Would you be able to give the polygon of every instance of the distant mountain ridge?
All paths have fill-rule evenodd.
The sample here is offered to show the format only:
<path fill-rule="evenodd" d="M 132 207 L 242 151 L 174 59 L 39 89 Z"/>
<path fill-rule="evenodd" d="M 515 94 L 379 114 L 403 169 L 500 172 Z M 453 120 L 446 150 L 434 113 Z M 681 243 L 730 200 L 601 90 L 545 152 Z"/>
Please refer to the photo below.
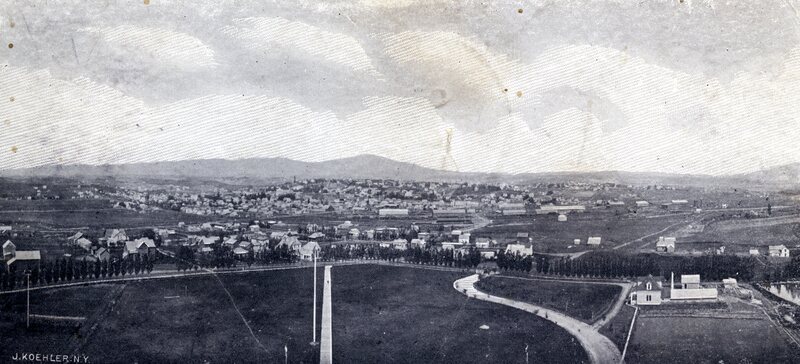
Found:
<path fill-rule="evenodd" d="M 372 155 L 361 155 L 353 157 L 319 162 L 305 162 L 282 158 L 256 158 L 235 160 L 213 159 L 141 163 L 114 165 L 55 165 L 22 169 L 0 170 L 0 176 L 11 177 L 37 177 L 92 178 L 97 177 L 201 179 L 215 180 L 228 179 L 254 179 L 258 180 L 275 179 L 337 178 L 410 180 L 423 181 L 462 181 L 508 183 L 543 182 L 557 183 L 571 181 L 594 182 L 610 182 L 628 184 L 707 185 L 746 185 L 795 186 L 800 185 L 800 163 L 790 164 L 745 174 L 721 176 L 611 171 L 597 172 L 556 172 L 511 174 L 443 171 Z"/>

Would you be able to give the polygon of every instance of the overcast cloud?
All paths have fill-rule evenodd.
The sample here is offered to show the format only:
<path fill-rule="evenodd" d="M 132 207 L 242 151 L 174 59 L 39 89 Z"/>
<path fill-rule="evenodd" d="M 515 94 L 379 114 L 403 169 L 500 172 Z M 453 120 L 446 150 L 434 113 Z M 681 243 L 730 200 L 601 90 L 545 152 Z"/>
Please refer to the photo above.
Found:
<path fill-rule="evenodd" d="M 439 169 L 488 172 L 532 172 L 614 170 L 720 174 L 745 172 L 800 161 L 800 19 L 797 0 L 758 2 L 706 0 L 580 0 L 495 2 L 398 0 L 326 1 L 104 1 L 5 1 L 0 4 L 0 104 L 0 169 L 76 163 L 101 164 L 211 158 L 284 157 L 313 162 L 368 153 Z"/>

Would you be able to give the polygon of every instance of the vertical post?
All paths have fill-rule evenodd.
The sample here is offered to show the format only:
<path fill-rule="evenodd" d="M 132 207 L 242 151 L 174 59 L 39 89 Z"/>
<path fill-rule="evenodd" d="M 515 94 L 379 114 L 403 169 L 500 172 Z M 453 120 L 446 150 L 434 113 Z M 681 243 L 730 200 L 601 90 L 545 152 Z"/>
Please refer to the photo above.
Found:
<path fill-rule="evenodd" d="M 528 344 L 526 344 L 525 351 L 525 360 L 526 364 L 529 364 L 529 359 L 528 348 Z"/>
<path fill-rule="evenodd" d="M 316 321 L 317 289 L 317 253 L 318 252 L 314 251 L 314 257 L 313 280 L 313 312 L 312 316 L 313 318 L 312 331 L 312 340 L 311 344 L 316 346 Z"/>
<path fill-rule="evenodd" d="M 30 308 L 30 273 L 26 272 L 27 281 L 27 285 L 26 294 L 27 297 L 26 302 L 27 300 L 26 309 L 26 328 L 29 328 Z"/>

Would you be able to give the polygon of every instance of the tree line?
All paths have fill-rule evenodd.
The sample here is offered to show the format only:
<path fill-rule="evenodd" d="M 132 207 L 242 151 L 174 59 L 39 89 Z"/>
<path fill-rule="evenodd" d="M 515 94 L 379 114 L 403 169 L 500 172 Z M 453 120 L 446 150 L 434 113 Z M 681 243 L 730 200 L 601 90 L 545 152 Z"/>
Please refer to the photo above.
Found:
<path fill-rule="evenodd" d="M 718 281 L 727 278 L 736 278 L 742 281 L 751 281 L 756 275 L 756 259 L 750 256 L 744 257 L 733 255 L 673 256 L 667 256 L 655 254 L 631 254 L 616 252 L 592 252 L 584 255 L 577 259 L 543 255 L 535 255 L 535 268 L 537 273 L 542 274 L 581 277 L 626 278 L 650 275 L 668 277 L 672 272 L 676 275 L 687 274 L 700 274 L 703 279 Z"/>
<path fill-rule="evenodd" d="M 6 269 L 0 269 L 0 290 L 12 290 L 16 288 L 21 288 L 27 285 L 26 273 L 30 274 L 30 282 L 32 286 L 105 278 L 130 275 L 149 274 L 153 269 L 156 258 L 151 258 L 148 254 L 141 257 L 137 254 L 128 259 L 113 259 L 92 261 L 69 259 L 65 258 L 43 261 L 38 265 L 26 270 L 17 269 L 17 265 L 12 265 Z"/>

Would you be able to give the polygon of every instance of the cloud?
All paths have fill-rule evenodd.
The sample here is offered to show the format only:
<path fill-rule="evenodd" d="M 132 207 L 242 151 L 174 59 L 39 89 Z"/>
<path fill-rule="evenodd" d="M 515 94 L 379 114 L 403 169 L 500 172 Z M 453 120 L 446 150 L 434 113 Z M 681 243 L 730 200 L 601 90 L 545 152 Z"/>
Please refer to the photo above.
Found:
<path fill-rule="evenodd" d="M 114 27 L 89 27 L 80 29 L 80 32 L 94 34 L 100 38 L 117 57 L 124 58 L 124 63 L 137 67 L 163 67 L 172 69 L 189 70 L 212 68 L 217 66 L 213 49 L 206 45 L 199 39 L 190 35 L 161 28 L 144 27 L 133 25 L 121 25 Z"/>
<path fill-rule="evenodd" d="M 286 50 L 299 50 L 307 56 L 318 57 L 328 62 L 347 67 L 353 71 L 376 77 L 381 76 L 373 66 L 370 58 L 356 38 L 344 34 L 327 31 L 303 22 L 293 21 L 278 17 L 253 17 L 251 18 L 241 18 L 233 20 L 234 25 L 223 27 L 222 32 L 242 42 L 244 46 L 260 52 L 272 52 L 277 46 Z"/>

